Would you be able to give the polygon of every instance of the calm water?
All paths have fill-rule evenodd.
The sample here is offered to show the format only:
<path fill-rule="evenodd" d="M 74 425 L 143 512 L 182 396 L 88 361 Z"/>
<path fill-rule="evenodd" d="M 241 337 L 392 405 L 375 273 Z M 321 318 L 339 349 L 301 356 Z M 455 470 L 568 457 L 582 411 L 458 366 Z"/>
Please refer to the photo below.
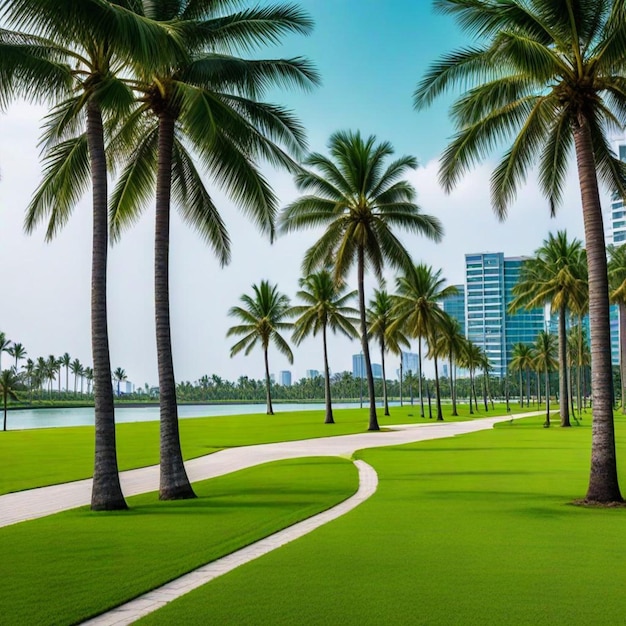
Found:
<path fill-rule="evenodd" d="M 67 409 L 26 409 L 9 411 L 7 415 L 7 429 L 12 430 L 55 427 L 94 425 L 94 408 L 69 408 Z M 179 418 L 187 418 L 244 414 L 265 413 L 265 404 L 231 404 L 227 405 L 179 405 L 178 410 Z M 159 420 L 159 406 L 147 406 L 145 407 L 128 407 L 116 408 L 115 414 L 117 423 L 130 422 L 155 421 Z M 314 404 L 287 403 L 273 405 L 276 413 L 292 411 L 313 410 L 320 410 L 324 408 L 324 403 Z M 333 408 L 348 408 L 358 406 L 353 403 L 333 403 Z"/>

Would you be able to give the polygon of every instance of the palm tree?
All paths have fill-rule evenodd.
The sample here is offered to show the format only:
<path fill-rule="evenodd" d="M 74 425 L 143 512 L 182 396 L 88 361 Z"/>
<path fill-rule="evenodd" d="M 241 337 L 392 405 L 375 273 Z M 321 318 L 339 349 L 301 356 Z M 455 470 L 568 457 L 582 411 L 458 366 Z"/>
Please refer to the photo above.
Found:
<path fill-rule="evenodd" d="M 108 170 L 105 149 L 105 125 L 113 125 L 130 112 L 133 102 L 132 93 L 120 77 L 127 78 L 129 65 L 149 67 L 168 62 L 179 47 L 162 26 L 135 15 L 120 3 L 85 0 L 81 2 L 42 0 L 3 0 L 4 15 L 10 25 L 19 26 L 26 23 L 35 33 L 46 37 L 45 44 L 52 49 L 71 87 L 70 96 L 56 105 L 46 119 L 46 130 L 42 141 L 45 151 L 44 177 L 27 211 L 25 227 L 31 233 L 39 222 L 50 216 L 46 238 L 51 239 L 68 220 L 72 210 L 91 182 L 93 221 L 91 322 L 95 386 L 95 459 L 91 507 L 95 510 L 127 509 L 120 487 L 116 453 L 114 409 L 109 350 L 106 293 L 106 275 L 108 246 L 107 185 Z"/>
<path fill-rule="evenodd" d="M 262 280 L 259 285 L 253 284 L 252 288 L 254 292 L 253 296 L 243 294 L 240 299 L 245 305 L 232 307 L 229 311 L 229 316 L 236 317 L 243 323 L 232 327 L 227 331 L 227 336 L 244 336 L 231 349 L 231 357 L 244 350 L 247 356 L 259 342 L 264 353 L 267 414 L 272 416 L 273 412 L 271 396 L 270 378 L 268 352 L 270 342 L 293 363 L 293 353 L 279 331 L 292 329 L 294 324 L 283 321 L 290 311 L 289 298 L 285 295 L 280 293 L 276 285 L 271 285 L 267 280 Z"/>
<path fill-rule="evenodd" d="M 0 394 L 2 394 L 4 415 L 3 420 L 3 431 L 7 431 L 7 403 L 9 398 L 16 401 L 19 400 L 16 392 L 21 386 L 21 376 L 17 374 L 13 368 L 2 370 L 0 374 Z"/>
<path fill-rule="evenodd" d="M 492 203 L 501 219 L 531 167 L 539 166 L 539 182 L 553 214 L 562 199 L 569 155 L 575 150 L 582 201 L 588 267 L 592 363 L 593 427 L 590 479 L 585 501 L 603 503 L 622 501 L 617 474 L 612 399 L 612 382 L 607 267 L 598 178 L 622 197 L 626 196 L 626 167 L 611 150 L 606 130 L 626 122 L 626 93 L 623 88 L 626 57 L 623 53 L 626 16 L 623 0 L 535 0 L 531 3 L 521 0 L 439 0 L 438 5 L 443 11 L 456 14 L 466 29 L 481 36 L 478 45 L 447 55 L 432 67 L 415 92 L 415 106 L 424 107 L 445 91 L 463 85 L 464 92 L 451 111 L 459 132 L 443 155 L 439 177 L 449 191 L 464 173 L 506 138 L 514 134 L 513 144 L 492 176 Z"/>
<path fill-rule="evenodd" d="M 113 378 L 117 383 L 117 396 L 120 397 L 120 383 L 127 380 L 127 375 L 124 369 L 118 367 L 114 370 L 113 374 Z M 84 374 L 84 369 L 83 372 Z"/>
<path fill-rule="evenodd" d="M 484 362 L 485 354 L 483 350 L 469 339 L 465 339 L 463 349 L 460 356 L 459 361 L 461 365 L 469 370 L 470 382 L 469 394 L 470 406 L 470 414 L 474 413 L 472 406 L 472 395 L 474 399 L 474 406 L 478 412 L 477 396 L 475 386 L 475 372 L 477 368 L 481 367 Z"/>
<path fill-rule="evenodd" d="M 91 392 L 91 387 L 93 380 L 94 376 L 93 369 L 90 367 L 85 367 L 83 370 L 83 374 L 85 378 L 87 381 L 87 394 L 89 395 Z"/>
<path fill-rule="evenodd" d="M 403 328 L 408 335 L 418 339 L 419 383 L 419 391 L 421 411 L 421 416 L 424 417 L 424 409 L 422 389 L 422 339 L 426 340 L 429 350 L 429 355 L 433 357 L 435 368 L 435 382 L 437 398 L 437 419 L 442 420 L 437 360 L 438 358 L 437 344 L 439 329 L 445 314 L 439 304 L 441 300 L 458 292 L 455 286 L 445 286 L 445 279 L 441 277 L 441 270 L 434 271 L 432 267 L 421 263 L 411 268 L 396 280 L 396 290 L 393 313 L 396 319 L 391 327 L 399 326 Z"/>
<path fill-rule="evenodd" d="M 2 353 L 5 352 L 9 353 L 8 352 L 10 348 L 11 344 L 11 341 L 7 339 L 5 334 L 4 332 L 0 332 L 0 365 L 1 363 Z"/>
<path fill-rule="evenodd" d="M 293 342 L 299 346 L 303 339 L 311 335 L 315 336 L 318 332 L 322 333 L 325 386 L 325 404 L 326 410 L 325 423 L 334 423 L 331 398 L 330 373 L 328 362 L 327 329 L 330 328 L 334 334 L 338 331 L 350 338 L 358 338 L 358 334 L 353 325 L 354 317 L 358 312 L 347 304 L 356 296 L 356 291 L 346 292 L 345 284 L 336 284 L 328 270 L 324 270 L 312 274 L 300 280 L 300 289 L 296 295 L 305 304 L 292 307 L 289 315 L 298 316 L 294 323 Z"/>
<path fill-rule="evenodd" d="M 456 363 L 462 353 L 464 342 L 464 338 L 458 320 L 444 312 L 439 324 L 436 348 L 439 355 L 448 357 L 450 373 L 450 387 L 452 407 L 452 415 L 458 417 L 456 397 Z"/>
<path fill-rule="evenodd" d="M 537 369 L 544 371 L 546 406 L 546 419 L 544 424 L 545 428 L 550 426 L 550 392 L 549 373 L 558 367 L 557 354 L 557 338 L 545 331 L 541 331 L 537 337 L 534 353 Z"/>
<path fill-rule="evenodd" d="M 520 342 L 513 346 L 512 355 L 512 359 L 509 365 L 512 371 L 519 371 L 520 404 L 522 408 L 524 405 L 523 382 L 522 377 L 524 371 L 526 374 L 526 385 L 527 391 L 526 398 L 526 406 L 530 407 L 530 372 L 533 368 L 533 364 L 535 357 L 533 347 L 529 345 Z"/>
<path fill-rule="evenodd" d="M 611 301 L 618 305 L 619 325 L 619 344 L 621 389 L 622 407 L 622 413 L 626 413 L 626 404 L 625 400 L 626 396 L 626 247 L 623 245 L 618 246 L 608 245 L 607 250 L 609 256 L 608 267 L 608 275 Z"/>
<path fill-rule="evenodd" d="M 373 297 L 370 301 L 367 313 L 369 333 L 372 338 L 378 340 L 381 352 L 383 387 L 384 415 L 388 417 L 389 413 L 385 359 L 385 354 L 388 350 L 396 354 L 401 354 L 401 346 L 409 347 L 410 343 L 400 327 L 396 326 L 391 333 L 390 329 L 394 318 L 392 314 L 393 300 L 384 288 L 374 291 Z"/>
<path fill-rule="evenodd" d="M 553 312 L 558 312 L 559 326 L 559 391 L 561 426 L 570 427 L 567 361 L 567 318 L 568 310 L 581 311 L 585 307 L 587 298 L 587 282 L 586 261 L 581 242 L 576 239 L 569 241 L 565 231 L 559 231 L 556 236 L 550 234 L 539 249 L 535 250 L 535 257 L 524 261 L 521 268 L 519 282 L 513 288 L 514 299 L 508 309 L 513 312 L 521 308 L 531 309 L 550 303 Z"/>
<path fill-rule="evenodd" d="M 305 146 L 303 130 L 291 113 L 282 108 L 257 101 L 270 87 L 285 85 L 308 87 L 317 82 L 317 75 L 303 59 L 249 60 L 233 55 L 233 51 L 274 43 L 289 32 L 308 33 L 313 23 L 300 9 L 287 5 L 234 12 L 231 0 L 199 0 L 191 5 L 185 0 L 156 3 L 144 1 L 135 3 L 132 8 L 142 16 L 175 26 L 184 35 L 185 51 L 175 62 L 165 64 L 156 71 L 143 72 L 140 67 L 134 85 L 140 105 L 121 134 L 134 148 L 121 175 L 113 197 L 113 235 L 118 236 L 120 226 L 134 222 L 148 197 L 156 187 L 155 238 L 155 308 L 161 420 L 161 476 L 160 499 L 178 499 L 195 497 L 184 467 L 180 443 L 171 339 L 169 296 L 169 237 L 171 200 L 177 203 L 184 220 L 196 230 L 214 250 L 222 267 L 230 261 L 230 240 L 223 221 L 189 151 L 190 146 L 198 153 L 211 176 L 251 217 L 260 230 L 273 238 L 277 199 L 259 170 L 258 162 L 264 160 L 293 169 L 295 165 L 288 153 L 300 157 Z"/>
<path fill-rule="evenodd" d="M 46 366 L 47 378 L 49 382 L 49 397 L 52 398 L 52 384 L 56 377 L 59 367 L 57 359 L 54 355 L 49 355 L 46 361 Z"/>
<path fill-rule="evenodd" d="M 17 373 L 18 369 L 19 361 L 24 359 L 28 353 L 22 343 L 15 343 L 7 349 L 7 353 L 11 355 L 15 360 L 15 370 Z"/>
<path fill-rule="evenodd" d="M 74 359 L 70 365 L 70 370 L 74 376 L 74 396 L 78 395 L 77 394 L 77 389 L 78 377 L 82 374 L 83 370 L 83 366 L 78 359 Z"/>
<path fill-rule="evenodd" d="M 69 370 L 72 360 L 70 355 L 66 352 L 59 358 L 61 366 L 65 367 L 66 373 L 66 386 L 65 388 L 66 392 L 69 392 Z"/>
<path fill-rule="evenodd" d="M 304 254 L 303 271 L 307 274 L 320 266 L 333 265 L 335 282 L 343 281 L 356 263 L 360 321 L 361 340 L 369 397 L 369 430 L 379 430 L 376 412 L 374 382 L 371 367 L 366 316 L 364 277 L 366 268 L 371 269 L 380 282 L 385 263 L 408 272 L 413 267 L 410 255 L 394 233 L 393 228 L 400 228 L 416 234 L 423 234 L 436 241 L 441 240 L 443 229 L 436 218 L 423 214 L 414 201 L 416 192 L 409 182 L 400 178 L 409 170 L 417 167 L 416 158 L 409 156 L 400 157 L 385 166 L 385 160 L 393 154 L 393 148 L 389 142 L 378 143 L 373 135 L 364 140 L 359 132 L 340 131 L 333 134 L 328 142 L 331 158 L 318 153 L 309 154 L 304 164 L 314 169 L 296 175 L 297 188 L 308 193 L 286 207 L 281 217 L 281 228 L 283 232 L 326 226 L 323 236 Z"/>

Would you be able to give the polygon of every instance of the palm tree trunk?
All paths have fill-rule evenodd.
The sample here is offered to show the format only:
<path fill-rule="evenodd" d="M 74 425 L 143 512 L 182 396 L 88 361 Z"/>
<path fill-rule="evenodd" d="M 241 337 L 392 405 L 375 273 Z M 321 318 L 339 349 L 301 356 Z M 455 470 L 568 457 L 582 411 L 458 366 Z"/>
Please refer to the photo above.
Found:
<path fill-rule="evenodd" d="M 523 382 L 523 371 L 521 367 L 520 366 L 519 375 L 520 399 L 520 403 L 522 409 L 524 407 L 524 403 Z"/>
<path fill-rule="evenodd" d="M 438 362 L 436 352 L 434 355 L 435 385 L 436 396 L 437 416 L 437 421 L 443 421 L 443 417 L 441 404 L 440 391 L 440 387 L 438 371 Z M 432 342 L 435 344 L 435 341 Z"/>
<path fill-rule="evenodd" d="M 583 211 L 588 266 L 589 288 L 589 312 L 591 333 L 592 395 L 593 416 L 590 479 L 586 497 L 586 501 L 606 503 L 622 501 L 617 474 L 614 427 L 611 392 L 612 371 L 607 266 L 603 223 L 591 134 L 587 120 L 580 114 L 574 128 L 574 135 Z"/>
<path fill-rule="evenodd" d="M 4 389 L 3 396 L 4 415 L 3 420 L 3 432 L 6 432 L 7 428 L 7 393 Z"/>
<path fill-rule="evenodd" d="M 359 246 L 358 251 L 358 292 L 360 315 L 361 339 L 363 354 L 364 356 L 369 398 L 369 421 L 368 430 L 372 431 L 376 431 L 380 430 L 377 418 L 375 402 L 375 392 L 369 348 L 366 319 L 366 313 L 364 287 L 364 271 L 365 267 L 363 246 Z"/>
<path fill-rule="evenodd" d="M 569 406 L 567 352 L 566 312 L 566 308 L 564 305 L 559 308 L 559 329 L 558 333 L 559 349 L 559 399 L 561 427 L 570 427 Z"/>
<path fill-rule="evenodd" d="M 452 351 L 450 351 L 449 356 L 450 378 L 451 393 L 452 411 L 452 416 L 458 416 L 457 408 L 456 403 L 456 390 L 455 369 L 453 366 L 454 361 Z"/>
<path fill-rule="evenodd" d="M 469 403 L 470 415 L 474 414 L 473 407 L 472 393 L 473 385 L 473 372 L 471 368 L 470 368 L 469 372 L 470 376 L 469 387 Z"/>
<path fill-rule="evenodd" d="M 92 510 L 121 510 L 127 508 L 121 489 L 117 462 L 115 422 L 108 335 L 107 306 L 107 257 L 108 249 L 107 172 L 101 111 L 96 101 L 92 97 L 87 104 L 87 137 L 92 179 L 93 232 L 91 306 L 92 348 L 94 378 L 98 382 L 94 400 L 95 422 L 95 453 L 91 503 Z"/>
<path fill-rule="evenodd" d="M 266 396 L 267 412 L 268 415 L 274 415 L 271 395 L 271 386 L 269 366 L 268 351 L 267 346 L 264 346 L 264 353 L 265 375 Z"/>
<path fill-rule="evenodd" d="M 322 328 L 323 342 L 323 355 L 324 361 L 325 383 L 325 399 L 326 411 L 325 424 L 334 424 L 331 397 L 330 374 L 327 352 L 327 327 L 325 323 Z"/>
<path fill-rule="evenodd" d="M 622 394 L 622 413 L 626 415 L 626 303 L 620 301 L 619 306 L 619 370 L 621 382 Z"/>
<path fill-rule="evenodd" d="M 400 359 L 400 379 L 399 383 L 400 401 L 400 405 L 402 408 L 403 404 L 403 369 L 402 354 L 401 352 Z"/>
<path fill-rule="evenodd" d="M 526 405 L 528 409 L 530 406 L 530 371 L 527 367 L 526 372 L 526 399 L 527 397 Z"/>
<path fill-rule="evenodd" d="M 158 361 L 160 417 L 160 482 L 159 499 L 166 500 L 194 498 L 195 494 L 189 481 L 184 465 L 180 441 L 177 407 L 176 390 L 171 341 L 169 297 L 169 247 L 171 176 L 175 119 L 167 110 L 159 115 L 158 162 L 156 200 L 155 231 L 155 310 L 157 357 Z"/>
<path fill-rule="evenodd" d="M 387 390 L 386 372 L 385 363 L 385 346 L 384 339 L 381 339 L 381 362 L 383 381 L 383 395 L 384 413 L 385 417 L 390 415 L 389 410 Z"/>
<path fill-rule="evenodd" d="M 422 388 L 422 342 L 420 337 L 418 337 L 418 361 L 419 373 L 418 390 L 420 402 L 421 412 L 421 417 L 424 418 L 424 406 Z"/>
<path fill-rule="evenodd" d="M 545 371 L 545 382 L 546 404 L 546 419 L 543 427 L 550 427 L 550 398 L 549 377 L 549 373 L 547 369 Z"/>

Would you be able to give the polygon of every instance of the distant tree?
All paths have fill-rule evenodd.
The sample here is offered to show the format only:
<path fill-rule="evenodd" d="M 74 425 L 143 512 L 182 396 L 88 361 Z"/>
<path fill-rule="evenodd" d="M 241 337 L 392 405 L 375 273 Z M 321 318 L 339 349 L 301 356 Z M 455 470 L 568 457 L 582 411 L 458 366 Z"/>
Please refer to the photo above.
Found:
<path fill-rule="evenodd" d="M 358 133 L 340 131 L 333 134 L 328 143 L 331 158 L 314 152 L 303 163 L 316 171 L 305 171 L 295 177 L 299 190 L 308 193 L 287 206 L 281 217 L 281 226 L 284 233 L 307 228 L 327 227 L 320 238 L 305 254 L 303 270 L 306 275 L 320 267 L 332 266 L 336 283 L 345 280 L 350 270 L 356 265 L 361 339 L 369 397 L 369 430 L 379 430 L 375 401 L 375 392 L 368 341 L 364 279 L 366 269 L 371 269 L 380 282 L 384 264 L 407 271 L 411 270 L 413 264 L 409 253 L 393 231 L 397 228 L 439 241 L 443 231 L 439 219 L 423 214 L 415 202 L 415 190 L 409 182 L 400 178 L 417 166 L 416 158 L 406 155 L 385 165 L 385 160 L 393 154 L 393 148 L 389 142 L 378 143 L 374 136 L 364 138 Z"/>
<path fill-rule="evenodd" d="M 533 364 L 535 359 L 534 350 L 533 346 L 519 342 L 513 346 L 511 362 L 508 364 L 512 371 L 519 371 L 520 407 L 524 407 L 523 380 L 523 373 L 526 372 L 526 381 L 527 395 L 526 406 L 530 407 L 530 373 L 533 368 Z"/>
<path fill-rule="evenodd" d="M 28 353 L 22 343 L 15 343 L 7 349 L 7 353 L 11 355 L 15 360 L 15 371 L 18 372 L 19 366 L 19 361 L 24 359 Z"/>
<path fill-rule="evenodd" d="M 464 338 L 458 321 L 450 315 L 445 314 L 440 321 L 437 340 L 437 349 L 440 354 L 448 357 L 450 372 L 450 390 L 452 406 L 452 415 L 457 417 L 456 384 L 456 364 L 462 353 L 464 345 Z"/>
<path fill-rule="evenodd" d="M 407 271 L 396 279 L 396 292 L 394 296 L 394 305 L 393 314 L 396 319 L 391 326 L 392 330 L 397 326 L 402 328 L 407 335 L 418 339 L 419 383 L 421 414 L 424 418 L 424 410 L 422 388 L 422 339 L 426 340 L 428 346 L 435 365 L 435 382 L 437 398 L 437 420 L 443 420 L 441 405 L 437 361 L 438 357 L 437 344 L 439 329 L 445 314 L 440 305 L 441 300 L 458 292 L 455 286 L 445 286 L 445 280 L 441 275 L 441 270 L 436 271 L 430 266 L 420 263 Z"/>
<path fill-rule="evenodd" d="M 8 352 L 11 345 L 11 340 L 7 339 L 4 332 L 0 332 L 0 365 L 1 363 L 2 357 L 2 353 L 5 352 L 9 353 Z"/>
<path fill-rule="evenodd" d="M 349 338 L 358 338 L 358 333 L 354 327 L 355 317 L 359 312 L 347 304 L 356 297 L 357 291 L 346 292 L 346 287 L 343 283 L 337 284 L 328 270 L 323 270 L 312 274 L 300 280 L 300 289 L 296 295 L 304 304 L 292 307 L 289 314 L 297 318 L 294 323 L 293 341 L 297 346 L 309 335 L 316 336 L 320 331 L 322 336 L 324 365 L 325 397 L 325 423 L 334 423 L 331 395 L 330 374 L 328 359 L 327 330 L 330 329 L 334 334 L 338 331 Z"/>
<path fill-rule="evenodd" d="M 551 234 L 535 252 L 535 257 L 525 260 L 521 268 L 519 282 L 513 288 L 514 299 L 511 303 L 509 309 L 514 312 L 520 308 L 532 309 L 550 303 L 553 312 L 558 313 L 559 327 L 559 398 L 561 426 L 570 427 L 569 412 L 567 341 L 567 316 L 569 310 L 580 311 L 586 305 L 588 289 L 586 259 L 581 240 L 569 240 L 565 231 L 560 231 L 555 235 Z"/>
<path fill-rule="evenodd" d="M 66 382 L 65 391 L 69 393 L 69 370 L 72 360 L 70 355 L 66 351 L 60 358 L 61 366 L 65 367 L 66 378 Z"/>
<path fill-rule="evenodd" d="M 284 321 L 290 310 L 289 298 L 285 295 L 280 293 L 276 285 L 271 285 L 267 280 L 262 280 L 258 285 L 252 284 L 254 295 L 243 294 L 240 299 L 245 306 L 234 306 L 229 311 L 229 316 L 237 318 L 243 323 L 232 327 L 227 331 L 227 336 L 244 336 L 231 349 L 231 358 L 243 350 L 247 356 L 259 342 L 264 353 L 267 414 L 273 414 L 271 387 L 268 353 L 270 342 L 293 363 L 293 353 L 280 332 L 293 329 L 293 324 Z"/>
<path fill-rule="evenodd" d="M 7 403 L 9 398 L 16 401 L 19 399 L 16 392 L 21 386 L 21 377 L 17 374 L 13 368 L 0 371 L 0 392 L 2 395 L 4 412 L 3 425 L 3 431 L 7 431 Z"/>
<path fill-rule="evenodd" d="M 124 369 L 119 367 L 114 370 L 113 375 L 114 380 L 117 382 L 117 396 L 120 397 L 120 383 L 127 380 L 127 375 Z"/>
<path fill-rule="evenodd" d="M 557 338 L 545 331 L 541 331 L 537 337 L 534 353 L 537 367 L 543 371 L 544 375 L 545 390 L 546 410 L 546 418 L 544 424 L 545 427 L 550 427 L 550 387 L 549 374 L 557 368 L 559 364 L 557 358 Z"/>
<path fill-rule="evenodd" d="M 94 377 L 94 373 L 92 368 L 90 367 L 85 367 L 83 370 L 84 377 L 87 381 L 87 394 L 89 395 L 91 392 L 91 388 L 93 381 Z"/>
<path fill-rule="evenodd" d="M 369 331 L 372 338 L 379 342 L 381 353 L 384 415 L 389 416 L 386 368 L 385 367 L 385 355 L 389 350 L 395 354 L 401 353 L 401 346 L 409 347 L 410 343 L 399 324 L 392 328 L 392 324 L 394 320 L 393 312 L 393 299 L 385 289 L 376 289 L 370 302 L 367 314 Z"/>
<path fill-rule="evenodd" d="M 82 365 L 78 359 L 74 359 L 70 365 L 70 370 L 74 376 L 74 395 L 77 396 L 78 382 L 78 377 L 82 375 L 83 369 Z"/>

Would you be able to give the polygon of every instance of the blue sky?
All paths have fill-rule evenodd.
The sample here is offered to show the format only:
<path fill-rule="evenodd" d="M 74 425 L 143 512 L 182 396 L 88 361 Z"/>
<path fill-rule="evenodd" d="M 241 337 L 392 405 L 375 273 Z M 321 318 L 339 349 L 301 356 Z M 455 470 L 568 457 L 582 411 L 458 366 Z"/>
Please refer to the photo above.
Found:
<path fill-rule="evenodd" d="M 293 109 L 307 129 L 311 149 L 323 152 L 331 132 L 348 128 L 393 143 L 397 153 L 417 156 L 421 167 L 409 176 L 424 212 L 438 216 L 447 232 L 441 245 L 416 237 L 403 238 L 414 259 L 441 268 L 449 283 L 463 282 L 465 252 L 503 251 L 507 256 L 530 255 L 550 232 L 565 227 L 572 236 L 582 237 L 581 210 L 574 166 L 570 171 L 564 205 L 556 220 L 550 220 L 546 201 L 539 194 L 532 174 L 504 224 L 497 221 L 489 205 L 489 177 L 494 162 L 480 164 L 447 196 L 437 183 L 437 159 L 454 131 L 447 116 L 451 99 L 437 101 L 428 111 L 413 111 L 412 93 L 429 64 L 444 52 L 468 43 L 450 17 L 435 14 L 428 0 L 304 0 L 299 4 L 312 15 L 316 25 L 310 37 L 290 36 L 282 46 L 258 52 L 264 57 L 307 56 L 322 76 L 322 86 L 309 93 L 275 91 L 270 99 Z M 52 244 L 44 244 L 44 228 L 27 238 L 22 231 L 24 212 L 41 174 L 37 145 L 39 121 L 45 109 L 16 104 L 0 117 L 0 234 L 0 266 L 4 270 L 0 326 L 10 339 L 24 343 L 31 358 L 67 353 L 91 365 L 89 306 L 91 221 L 89 197 L 83 200 L 65 229 Z M 243 374 L 260 379 L 264 372 L 261 352 L 230 358 L 226 331 L 234 322 L 226 313 L 253 284 L 265 278 L 275 283 L 292 298 L 297 290 L 302 254 L 320 233 L 306 232 L 280 238 L 271 246 L 217 189 L 214 193 L 233 240 L 233 263 L 222 271 L 209 250 L 175 215 L 172 220 L 170 279 L 174 360 L 177 379 L 194 381 L 212 372 L 232 380 Z M 124 367 L 131 382 L 157 384 L 152 281 L 153 212 L 149 210 L 109 253 L 109 312 L 112 367 Z M 322 369 L 320 338 L 309 339 L 295 350 L 296 361 L 293 367 L 275 353 L 269 355 L 272 371 L 291 369 L 296 380 L 308 369 Z M 337 338 L 330 347 L 330 367 L 335 371 L 348 370 L 359 345 Z M 266 170 L 283 206 L 295 198 L 297 193 L 288 175 Z M 366 278 L 369 291 L 377 286 L 372 277 Z M 387 273 L 389 285 L 393 289 L 393 273 Z"/>

